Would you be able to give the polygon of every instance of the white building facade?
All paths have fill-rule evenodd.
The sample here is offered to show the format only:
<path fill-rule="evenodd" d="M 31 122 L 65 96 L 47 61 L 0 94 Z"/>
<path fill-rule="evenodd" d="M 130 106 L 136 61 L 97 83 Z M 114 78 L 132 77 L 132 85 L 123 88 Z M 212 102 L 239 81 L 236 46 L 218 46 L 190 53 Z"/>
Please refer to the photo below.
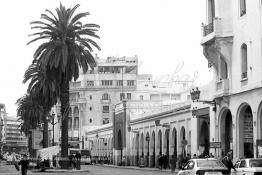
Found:
<path fill-rule="evenodd" d="M 233 151 L 234 160 L 243 157 L 260 157 L 257 150 L 259 144 L 262 137 L 262 46 L 262 1 L 258 0 L 206 0 L 207 15 L 206 24 L 202 26 L 203 30 L 202 44 L 205 56 L 209 62 L 209 65 L 214 72 L 214 79 L 213 83 L 214 91 L 213 97 L 217 105 L 217 110 L 213 114 L 211 123 L 213 127 L 210 127 L 210 140 L 212 137 L 216 141 L 221 143 L 221 147 L 218 155 L 223 156 L 229 151 Z"/>

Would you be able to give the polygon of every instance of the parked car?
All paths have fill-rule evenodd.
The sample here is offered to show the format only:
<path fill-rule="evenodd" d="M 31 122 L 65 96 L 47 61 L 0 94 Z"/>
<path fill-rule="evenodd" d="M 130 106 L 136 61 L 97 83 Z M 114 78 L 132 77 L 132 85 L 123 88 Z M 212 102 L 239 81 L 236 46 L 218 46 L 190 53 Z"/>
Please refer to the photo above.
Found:
<path fill-rule="evenodd" d="M 255 175 L 262 174 L 262 159 L 251 158 L 249 159 L 242 159 L 236 162 L 236 164 L 234 166 L 236 170 L 237 171 L 231 171 L 231 174 L 238 175 L 242 175 L 247 174 L 252 175 L 250 174 Z"/>
<path fill-rule="evenodd" d="M 83 155 L 85 156 L 81 156 L 81 164 L 85 164 L 86 166 L 86 164 L 90 165 L 91 164 L 91 160 L 90 156 Z"/>
<path fill-rule="evenodd" d="M 178 175 L 194 175 L 192 174 L 201 175 L 216 175 L 229 174 L 228 170 L 222 162 L 216 159 L 212 158 L 208 158 L 204 159 L 192 159 L 187 162 L 178 173 Z"/>

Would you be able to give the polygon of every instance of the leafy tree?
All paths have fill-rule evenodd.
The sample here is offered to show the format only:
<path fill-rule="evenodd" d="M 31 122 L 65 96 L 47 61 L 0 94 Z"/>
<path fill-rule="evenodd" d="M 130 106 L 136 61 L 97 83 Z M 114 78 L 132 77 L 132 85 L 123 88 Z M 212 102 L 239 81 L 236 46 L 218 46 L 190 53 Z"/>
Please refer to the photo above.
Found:
<path fill-rule="evenodd" d="M 88 15 L 88 12 L 74 14 L 79 5 L 77 5 L 72 8 L 67 8 L 61 4 L 60 4 L 59 8 L 56 8 L 56 15 L 48 9 L 45 13 L 41 15 L 41 21 L 31 21 L 32 29 L 40 30 L 30 36 L 37 36 L 28 43 L 29 44 L 36 41 L 41 41 L 43 42 L 36 50 L 34 54 L 34 60 L 33 62 L 38 64 L 46 70 L 46 77 L 48 78 L 55 79 L 56 83 L 59 87 L 60 92 L 59 96 L 61 103 L 62 125 L 62 132 L 61 155 L 64 159 L 68 157 L 68 123 L 69 101 L 69 83 L 72 79 L 76 80 L 79 76 L 80 67 L 84 73 L 87 72 L 88 68 L 93 68 L 97 64 L 91 53 L 94 47 L 100 50 L 100 48 L 96 42 L 90 38 L 100 38 L 96 33 L 98 31 L 99 25 L 95 24 L 83 24 L 80 20 Z M 67 168 L 66 164 L 62 162 L 62 168 Z"/>

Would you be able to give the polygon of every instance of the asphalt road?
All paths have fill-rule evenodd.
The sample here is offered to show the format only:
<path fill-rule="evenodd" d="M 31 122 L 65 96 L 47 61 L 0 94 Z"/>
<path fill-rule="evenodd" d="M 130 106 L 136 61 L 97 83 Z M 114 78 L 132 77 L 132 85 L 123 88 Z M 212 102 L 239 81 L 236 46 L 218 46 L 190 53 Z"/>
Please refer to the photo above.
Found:
<path fill-rule="evenodd" d="M 48 174 L 53 175 L 57 174 L 57 175 L 61 174 L 62 175 L 66 174 L 83 175 L 127 175 L 161 175 L 172 174 L 169 172 L 154 171 L 146 170 L 126 169 L 110 167 L 97 166 L 91 165 L 84 165 L 86 166 L 82 166 L 82 170 L 89 170 L 89 172 L 76 172 L 78 171 L 73 172 L 69 172 L 65 173 L 66 172 L 60 173 L 62 172 L 56 173 L 44 173 L 34 172 L 28 171 L 28 175 L 46 175 Z M 13 165 L 0 165 L 0 175 L 18 175 L 22 173 L 17 171 Z"/>

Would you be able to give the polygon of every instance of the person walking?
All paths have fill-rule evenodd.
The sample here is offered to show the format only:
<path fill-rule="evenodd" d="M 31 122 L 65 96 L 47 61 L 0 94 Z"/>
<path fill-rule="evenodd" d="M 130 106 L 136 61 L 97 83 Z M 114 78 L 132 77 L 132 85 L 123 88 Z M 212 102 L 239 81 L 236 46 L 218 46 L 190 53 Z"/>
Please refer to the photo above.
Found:
<path fill-rule="evenodd" d="M 229 173 L 231 173 L 231 169 L 234 169 L 235 172 L 236 170 L 234 166 L 233 167 L 233 162 L 232 161 L 230 152 L 228 152 L 226 156 L 222 159 L 222 163 L 227 167 Z"/>
<path fill-rule="evenodd" d="M 22 159 L 22 160 L 19 161 L 18 165 L 21 165 L 21 171 L 22 175 L 27 175 L 28 165 L 29 167 L 29 162 L 26 155 L 24 155 Z"/>

